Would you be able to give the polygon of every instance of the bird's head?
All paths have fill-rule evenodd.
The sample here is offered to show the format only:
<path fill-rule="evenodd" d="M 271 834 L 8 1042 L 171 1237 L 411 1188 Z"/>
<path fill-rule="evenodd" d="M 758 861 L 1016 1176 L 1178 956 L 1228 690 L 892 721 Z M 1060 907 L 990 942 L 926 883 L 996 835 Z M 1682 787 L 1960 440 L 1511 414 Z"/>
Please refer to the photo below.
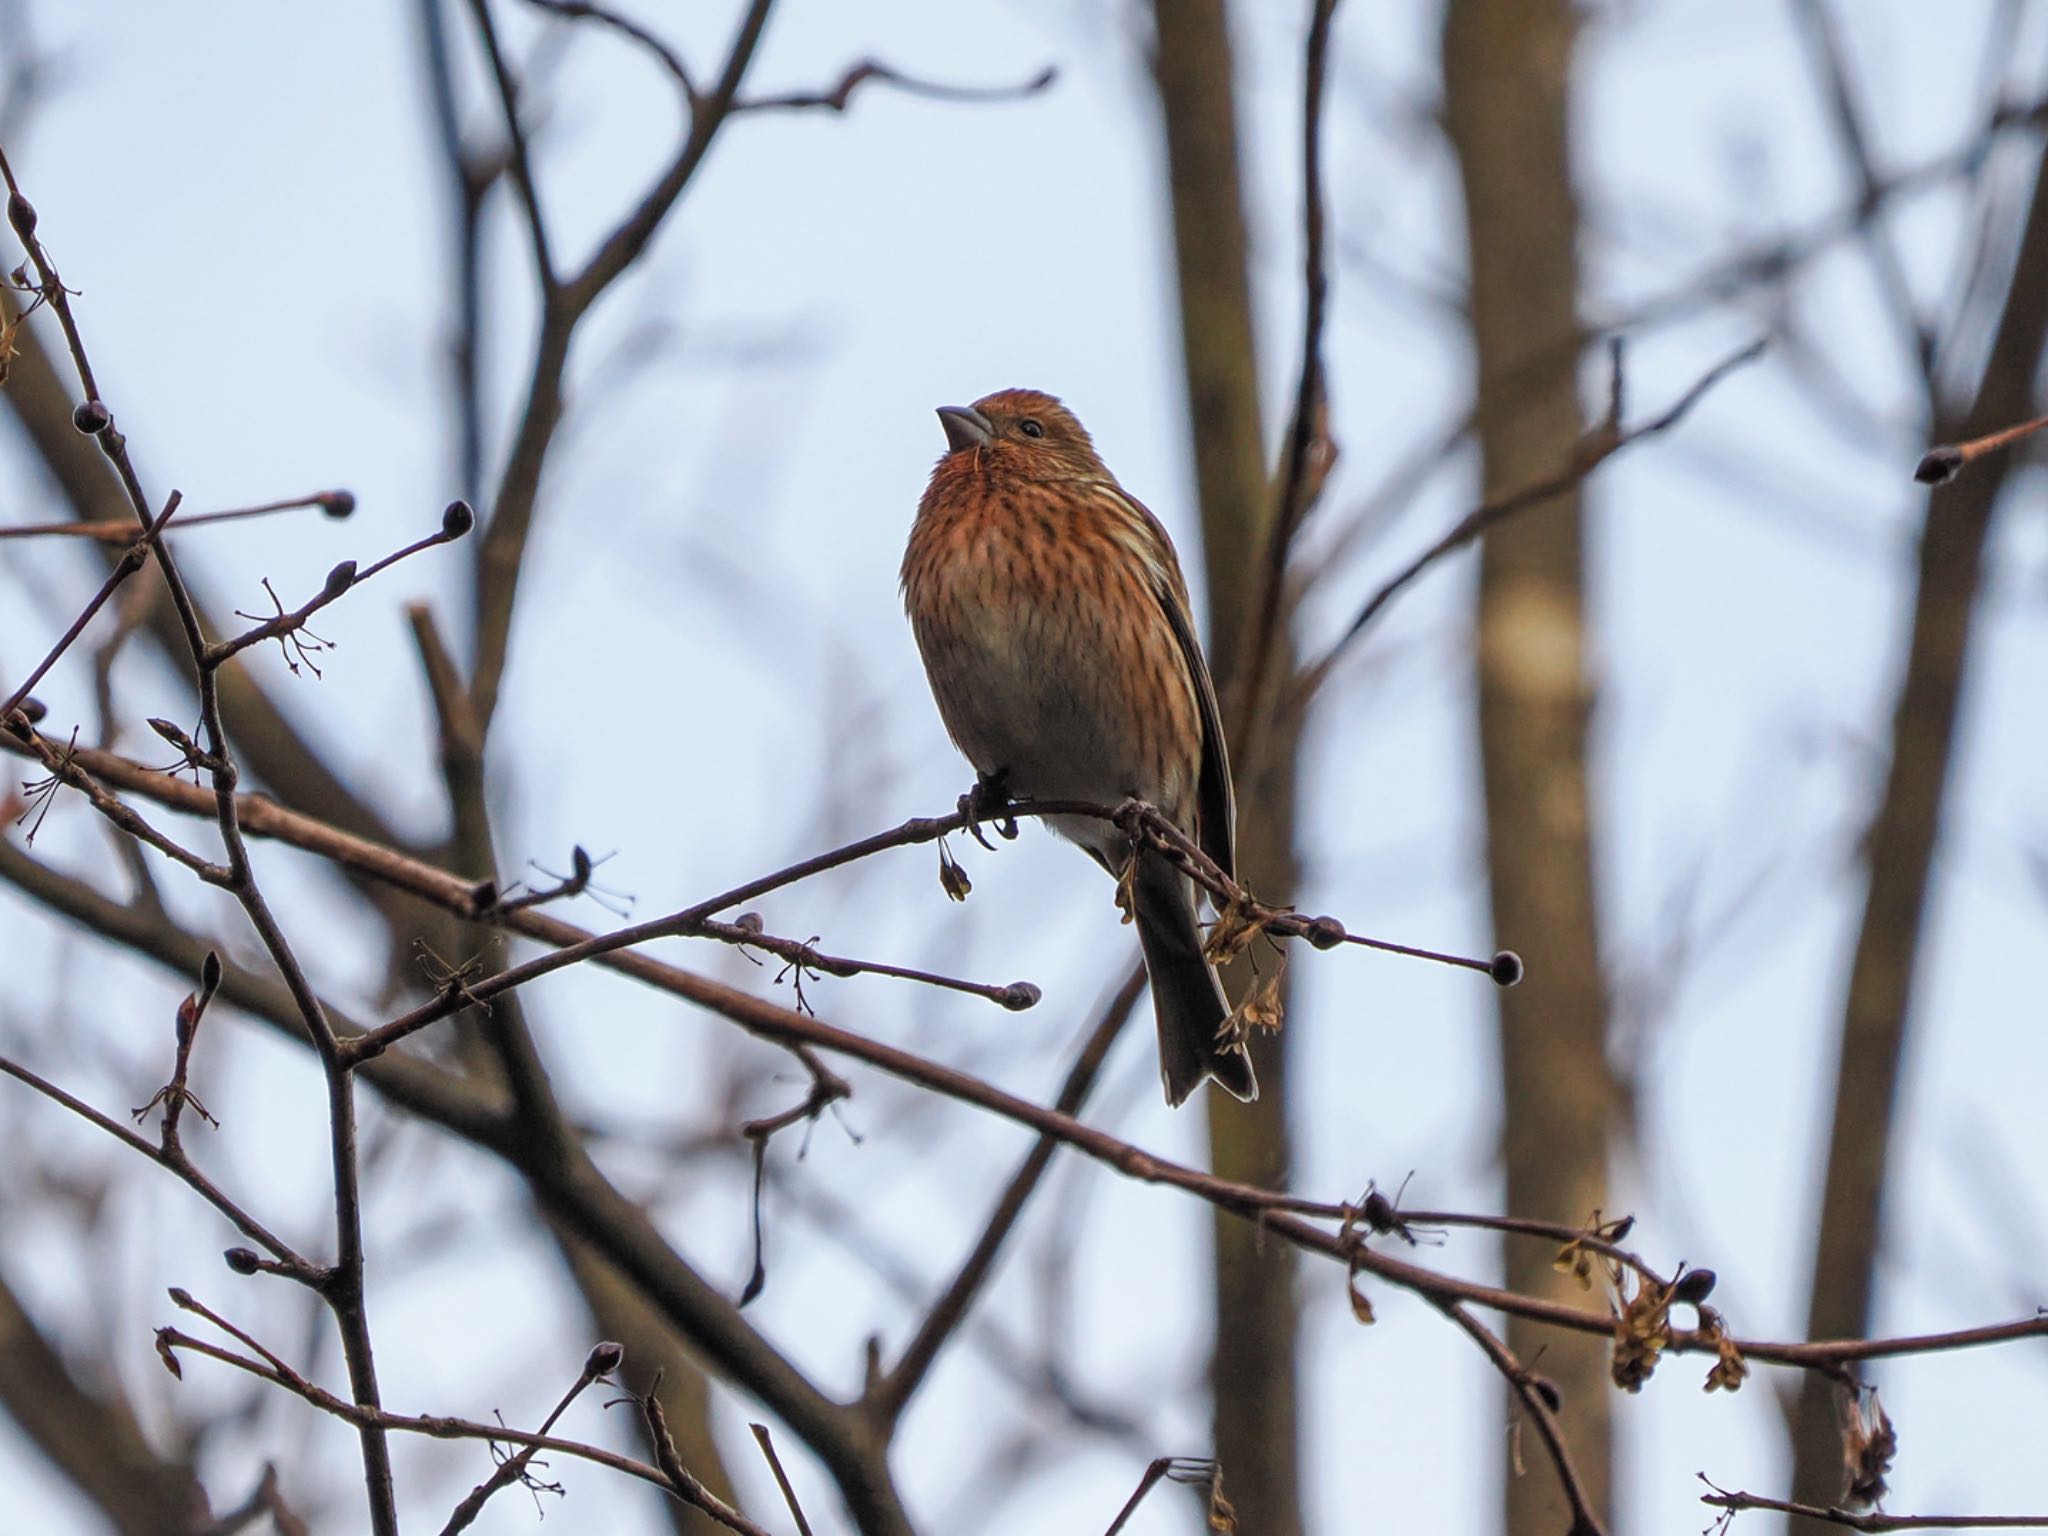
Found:
<path fill-rule="evenodd" d="M 1071 412 L 1054 397 L 1036 390 L 1008 389 L 985 396 L 970 406 L 946 406 L 937 411 L 949 445 L 945 463 L 966 453 L 976 468 L 1006 471 L 1023 478 L 1091 478 L 1105 472 L 1088 434 Z"/>

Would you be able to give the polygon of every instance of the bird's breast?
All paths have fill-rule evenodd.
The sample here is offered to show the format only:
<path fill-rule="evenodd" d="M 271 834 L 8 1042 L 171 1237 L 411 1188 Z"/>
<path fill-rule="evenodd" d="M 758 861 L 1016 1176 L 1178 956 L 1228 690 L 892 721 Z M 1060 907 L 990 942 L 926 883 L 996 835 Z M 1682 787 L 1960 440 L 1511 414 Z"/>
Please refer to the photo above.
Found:
<path fill-rule="evenodd" d="M 946 496 L 936 482 L 914 529 L 904 568 L 905 601 L 943 719 L 956 743 L 982 773 L 1006 772 L 1013 794 L 1112 802 L 1129 795 L 1176 805 L 1193 784 L 1200 751 L 1192 688 L 1145 565 L 1128 548 L 1110 516 L 1054 488 L 987 488 L 983 495 Z"/>

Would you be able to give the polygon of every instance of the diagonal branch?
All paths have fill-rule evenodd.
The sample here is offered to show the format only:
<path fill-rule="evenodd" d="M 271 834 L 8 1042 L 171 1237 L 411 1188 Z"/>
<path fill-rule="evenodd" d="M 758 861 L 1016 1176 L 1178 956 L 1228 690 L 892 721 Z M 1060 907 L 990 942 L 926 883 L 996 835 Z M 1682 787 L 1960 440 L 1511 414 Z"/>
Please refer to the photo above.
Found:
<path fill-rule="evenodd" d="M 1613 456 L 1678 425 L 1703 398 L 1729 374 L 1759 358 L 1768 344 L 1762 337 L 1714 365 L 1661 414 L 1647 422 L 1622 430 L 1618 421 L 1610 421 L 1575 447 L 1569 462 L 1551 476 L 1475 508 L 1368 598 L 1329 651 L 1302 672 L 1289 701 L 1290 709 L 1303 709 L 1353 644 L 1392 599 L 1439 560 L 1473 542 L 1501 521 L 1576 488 Z"/>
<path fill-rule="evenodd" d="M 1051 1163 L 1058 1141 L 1043 1133 L 1007 1186 L 979 1239 L 952 1280 L 933 1305 L 894 1367 L 867 1388 L 865 1404 L 881 1423 L 892 1426 L 922 1384 L 946 1343 L 960 1326 L 993 1269 L 997 1257 Z M 1144 970 L 1134 967 L 1105 1007 L 1055 1099 L 1055 1110 L 1071 1117 L 1079 1114 L 1112 1045 L 1128 1021 L 1145 984 Z"/>

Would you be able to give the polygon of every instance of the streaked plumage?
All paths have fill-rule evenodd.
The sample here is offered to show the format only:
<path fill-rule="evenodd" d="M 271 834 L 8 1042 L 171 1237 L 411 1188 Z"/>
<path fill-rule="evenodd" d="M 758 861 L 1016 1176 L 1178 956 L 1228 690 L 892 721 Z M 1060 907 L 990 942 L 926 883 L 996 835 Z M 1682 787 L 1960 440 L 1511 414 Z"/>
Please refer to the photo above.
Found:
<path fill-rule="evenodd" d="M 1185 582 L 1169 538 L 1155 517 L 1118 485 L 1077 420 L 1055 398 L 1035 391 L 1009 390 L 939 412 L 949 440 L 919 507 L 901 570 L 906 606 L 941 715 L 953 740 L 978 771 L 1021 799 L 1087 801 L 1112 806 L 1133 795 L 1159 808 L 1227 872 L 1233 869 L 1233 806 L 1228 764 L 1211 681 L 1193 630 Z M 1192 884 L 1165 860 L 1147 854 L 1132 878 L 1135 914 L 1154 995 L 1167 1097 L 1178 1105 L 1210 1074 L 1240 1098 L 1257 1094 L 1249 1062 L 1240 1049 L 1218 1045 L 1229 1012 L 1213 971 L 1202 955 Z M 1054 827 L 1116 873 L 1130 855 L 1127 841 L 1106 821 L 1056 817 Z"/>

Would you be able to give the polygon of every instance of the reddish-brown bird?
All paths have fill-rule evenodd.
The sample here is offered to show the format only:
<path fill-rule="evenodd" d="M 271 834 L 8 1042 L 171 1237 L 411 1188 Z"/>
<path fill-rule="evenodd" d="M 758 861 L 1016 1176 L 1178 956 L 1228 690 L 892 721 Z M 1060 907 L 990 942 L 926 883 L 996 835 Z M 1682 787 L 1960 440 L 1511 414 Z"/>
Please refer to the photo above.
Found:
<path fill-rule="evenodd" d="M 901 571 L 906 607 L 941 715 L 954 742 L 982 776 L 1021 800 L 1073 800 L 1111 806 L 1134 796 L 1160 809 L 1227 873 L 1233 870 L 1233 794 L 1213 685 L 1194 631 L 1184 576 L 1163 526 L 1110 474 L 1078 420 L 1049 394 L 1014 388 L 938 412 L 949 444 L 920 503 Z M 1131 876 L 1134 914 L 1153 991 L 1167 1099 L 1178 1106 L 1210 1075 L 1240 1100 L 1256 1097 L 1256 1081 L 1245 1051 L 1224 1034 L 1229 1008 L 1203 949 L 1192 883 L 1167 860 L 1147 852 Z M 1108 821 L 1059 816 L 1052 825 L 1115 874 L 1131 857 L 1129 842 Z"/>

